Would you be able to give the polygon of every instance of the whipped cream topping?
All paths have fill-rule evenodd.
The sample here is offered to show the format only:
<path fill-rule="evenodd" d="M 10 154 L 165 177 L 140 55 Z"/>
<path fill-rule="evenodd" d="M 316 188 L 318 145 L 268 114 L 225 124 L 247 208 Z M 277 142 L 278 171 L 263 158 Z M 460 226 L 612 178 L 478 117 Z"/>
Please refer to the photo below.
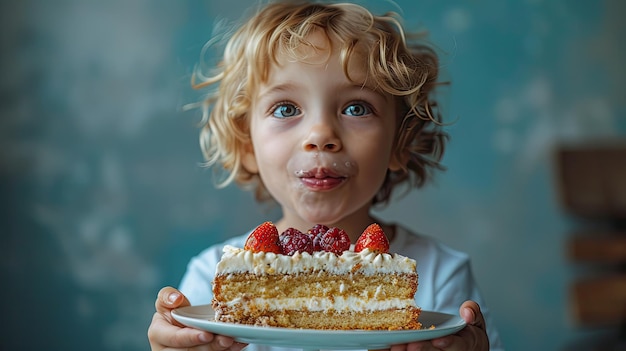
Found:
<path fill-rule="evenodd" d="M 254 252 L 227 245 L 223 250 L 223 256 L 216 268 L 218 274 L 239 273 L 252 273 L 260 275 L 267 274 L 294 274 L 306 272 L 317 272 L 322 271 L 334 274 L 359 273 L 371 275 L 381 273 L 412 273 L 416 271 L 416 261 L 407 257 L 397 254 L 377 253 L 367 249 L 360 252 L 345 251 L 339 256 L 329 252 L 319 251 L 312 254 L 298 252 L 292 256 L 285 255 L 268 252 Z"/>

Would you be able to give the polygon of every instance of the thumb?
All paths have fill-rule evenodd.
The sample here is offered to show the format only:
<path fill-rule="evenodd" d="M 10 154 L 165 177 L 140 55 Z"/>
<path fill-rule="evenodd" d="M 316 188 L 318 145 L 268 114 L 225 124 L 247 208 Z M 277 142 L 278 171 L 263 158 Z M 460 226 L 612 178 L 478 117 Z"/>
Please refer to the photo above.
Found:
<path fill-rule="evenodd" d="M 460 315 L 468 325 L 472 325 L 478 327 L 483 330 L 486 330 L 485 320 L 479 306 L 476 302 L 472 301 L 465 301 L 461 306 L 459 312 Z"/>
<path fill-rule="evenodd" d="M 159 313 L 169 313 L 173 309 L 190 305 L 190 303 L 184 295 L 178 290 L 172 287 L 163 287 L 159 292 L 155 304 L 156 311 Z"/>

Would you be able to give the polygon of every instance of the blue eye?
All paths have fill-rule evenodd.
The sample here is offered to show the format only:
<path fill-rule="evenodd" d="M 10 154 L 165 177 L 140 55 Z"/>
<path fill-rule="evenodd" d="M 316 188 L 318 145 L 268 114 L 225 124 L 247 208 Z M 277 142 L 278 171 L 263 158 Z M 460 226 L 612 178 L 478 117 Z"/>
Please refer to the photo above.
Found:
<path fill-rule="evenodd" d="M 371 109 L 366 105 L 362 103 L 357 103 L 350 105 L 342 112 L 347 115 L 358 117 L 367 115 L 372 113 Z"/>
<path fill-rule="evenodd" d="M 284 118 L 293 117 L 299 115 L 301 112 L 299 108 L 294 105 L 290 103 L 283 103 L 276 105 L 276 106 L 272 111 L 272 115 L 275 117 L 280 118 Z"/>

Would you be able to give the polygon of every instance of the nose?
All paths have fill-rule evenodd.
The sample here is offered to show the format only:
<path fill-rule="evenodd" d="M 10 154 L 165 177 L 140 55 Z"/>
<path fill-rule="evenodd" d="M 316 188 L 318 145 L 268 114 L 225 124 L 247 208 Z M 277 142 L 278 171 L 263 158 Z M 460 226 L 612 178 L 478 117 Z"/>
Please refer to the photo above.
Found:
<path fill-rule="evenodd" d="M 337 152 L 341 150 L 342 146 L 341 141 L 332 125 L 326 122 L 321 121 L 313 125 L 303 143 L 304 151 L 318 151 Z"/>

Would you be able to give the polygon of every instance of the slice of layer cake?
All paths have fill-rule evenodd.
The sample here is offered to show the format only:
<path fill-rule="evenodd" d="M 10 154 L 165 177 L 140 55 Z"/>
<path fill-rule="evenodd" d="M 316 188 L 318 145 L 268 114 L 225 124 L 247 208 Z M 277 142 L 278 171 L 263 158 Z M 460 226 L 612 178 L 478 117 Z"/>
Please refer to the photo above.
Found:
<path fill-rule="evenodd" d="M 279 236 L 273 224 L 266 222 L 252 232 L 243 249 L 230 246 L 225 246 L 223 256 L 218 265 L 213 283 L 213 304 L 217 321 L 278 327 L 317 329 L 348 329 L 383 330 L 416 329 L 422 327 L 418 320 L 420 310 L 413 299 L 417 289 L 416 261 L 397 254 L 387 254 L 389 244 L 380 227 L 375 223 L 363 232 L 352 252 L 347 235 L 341 229 L 316 226 L 306 234 L 291 228 Z"/>

